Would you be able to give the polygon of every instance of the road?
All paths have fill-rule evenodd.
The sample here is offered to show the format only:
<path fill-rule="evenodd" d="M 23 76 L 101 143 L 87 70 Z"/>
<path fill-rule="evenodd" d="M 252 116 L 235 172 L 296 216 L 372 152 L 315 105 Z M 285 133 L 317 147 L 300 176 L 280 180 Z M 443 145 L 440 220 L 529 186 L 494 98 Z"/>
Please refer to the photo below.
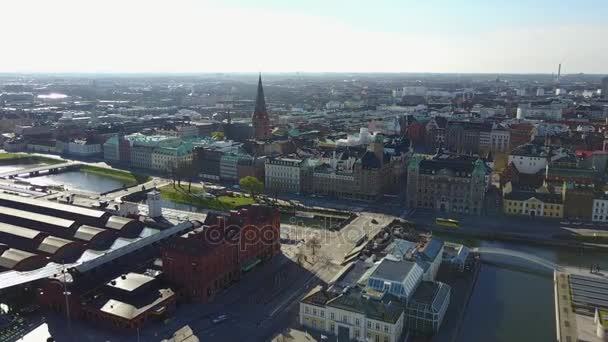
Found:
<path fill-rule="evenodd" d="M 589 223 L 585 223 L 553 219 L 506 216 L 508 215 L 479 216 L 466 215 L 457 216 L 450 214 L 443 214 L 427 210 L 417 210 L 411 211 L 405 211 L 402 217 L 419 225 L 426 226 L 434 226 L 436 218 L 440 217 L 457 219 L 460 223 L 459 229 L 464 230 L 501 233 L 511 233 L 515 234 L 549 238 L 554 235 L 559 234 L 565 234 L 570 235 L 573 231 L 594 229 L 601 230 L 608 230 L 608 226 Z"/>

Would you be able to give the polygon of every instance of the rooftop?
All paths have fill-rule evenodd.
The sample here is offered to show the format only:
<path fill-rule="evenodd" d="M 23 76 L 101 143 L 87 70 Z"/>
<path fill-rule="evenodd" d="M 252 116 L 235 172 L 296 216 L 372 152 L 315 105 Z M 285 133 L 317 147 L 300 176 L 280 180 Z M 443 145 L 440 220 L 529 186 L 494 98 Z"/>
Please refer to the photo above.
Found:
<path fill-rule="evenodd" d="M 130 273 L 118 277 L 106 284 L 107 286 L 129 292 L 131 292 L 152 281 L 156 278 L 142 274 L 130 272 Z"/>
<path fill-rule="evenodd" d="M 357 312 L 363 314 L 368 318 L 393 324 L 396 323 L 404 312 L 404 306 L 398 298 L 391 295 L 385 295 L 381 301 L 364 297 L 360 288 L 356 287 L 349 290 L 328 302 L 326 306 L 334 307 L 353 312 Z"/>

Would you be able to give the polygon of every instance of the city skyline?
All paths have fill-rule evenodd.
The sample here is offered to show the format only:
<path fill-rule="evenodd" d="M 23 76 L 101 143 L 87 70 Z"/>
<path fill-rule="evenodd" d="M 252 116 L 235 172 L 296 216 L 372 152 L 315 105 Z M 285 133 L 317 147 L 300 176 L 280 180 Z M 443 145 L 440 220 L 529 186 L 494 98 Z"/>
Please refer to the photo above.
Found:
<path fill-rule="evenodd" d="M 608 33 L 608 25 L 601 17 L 608 9 L 604 2 L 592 0 L 585 1 L 575 8 L 567 5 L 543 0 L 532 5 L 521 1 L 496 4 L 474 1 L 458 4 L 442 1 L 427 3 L 384 1 L 371 5 L 364 2 L 299 2 L 260 1 L 252 2 L 240 0 L 216 1 L 138 2 L 90 1 L 85 4 L 68 0 L 48 2 L 29 0 L 5 5 L 6 18 L 0 24 L 0 29 L 11 34 L 5 36 L 0 72 L 85 73 L 193 73 L 216 72 L 370 72 L 453 73 L 554 73 L 562 62 L 562 74 L 586 73 L 608 74 L 608 48 L 599 43 Z"/>

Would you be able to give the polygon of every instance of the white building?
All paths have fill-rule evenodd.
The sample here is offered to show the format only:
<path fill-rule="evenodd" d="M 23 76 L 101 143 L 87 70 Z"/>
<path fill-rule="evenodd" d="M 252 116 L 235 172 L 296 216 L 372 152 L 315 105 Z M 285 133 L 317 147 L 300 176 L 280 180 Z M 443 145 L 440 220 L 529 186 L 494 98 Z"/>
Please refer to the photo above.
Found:
<path fill-rule="evenodd" d="M 72 141 L 67 143 L 64 147 L 65 148 L 64 152 L 69 155 L 73 156 L 84 157 L 89 157 L 103 154 L 102 153 L 102 144 L 90 144 L 85 141 Z"/>
<path fill-rule="evenodd" d="M 427 87 L 423 86 L 404 86 L 404 87 L 393 90 L 392 93 L 393 97 L 415 96 L 423 96 L 427 95 Z"/>
<path fill-rule="evenodd" d="M 509 150 L 510 142 L 510 131 L 500 126 L 496 126 L 491 130 L 490 137 L 491 141 L 490 146 L 491 151 L 495 152 L 506 152 Z"/>
<path fill-rule="evenodd" d="M 405 325 L 405 312 L 403 304 L 398 301 L 390 302 L 366 298 L 358 288 L 339 293 L 322 290 L 320 286 L 307 294 L 300 302 L 300 325 L 335 336 L 342 340 L 366 342 L 366 341 L 399 342 Z"/>
<path fill-rule="evenodd" d="M 532 105 L 531 103 L 527 103 L 519 104 L 518 109 L 518 118 L 526 118 L 549 119 L 558 120 L 562 118 L 563 112 L 568 106 L 564 103 L 555 101 L 547 105 Z"/>
<path fill-rule="evenodd" d="M 303 164 L 303 159 L 285 158 L 267 158 L 265 165 L 265 186 L 267 191 L 276 192 L 282 192 L 299 193 L 301 189 L 301 168 Z"/>
<path fill-rule="evenodd" d="M 365 127 L 359 129 L 360 130 L 358 134 L 348 135 L 346 139 L 338 139 L 335 143 L 339 146 L 355 146 L 366 145 L 373 141 L 377 133 L 370 133 L 369 129 Z"/>
<path fill-rule="evenodd" d="M 518 147 L 511 152 L 508 158 L 509 165 L 512 163 L 519 172 L 525 174 L 536 174 L 542 170 L 545 170 L 549 163 L 568 155 L 568 151 L 563 148 L 550 146 L 541 146 L 533 144 L 527 144 Z"/>
<path fill-rule="evenodd" d="M 592 212 L 592 221 L 595 222 L 601 222 L 603 223 L 608 222 L 608 197 L 604 196 L 604 197 L 598 199 L 594 199 L 593 203 Z"/>

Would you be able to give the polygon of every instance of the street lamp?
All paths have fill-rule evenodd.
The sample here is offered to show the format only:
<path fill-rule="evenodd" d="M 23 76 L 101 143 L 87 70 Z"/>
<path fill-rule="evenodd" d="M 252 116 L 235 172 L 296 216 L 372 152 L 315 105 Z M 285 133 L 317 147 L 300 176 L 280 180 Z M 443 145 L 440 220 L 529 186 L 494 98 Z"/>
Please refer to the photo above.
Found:
<path fill-rule="evenodd" d="M 68 328 L 69 338 L 71 340 L 73 340 L 72 328 L 71 323 L 70 313 L 69 302 L 68 296 L 72 293 L 68 291 L 67 286 L 67 282 L 68 280 L 67 275 L 67 271 L 64 264 L 62 264 L 62 268 L 61 272 L 63 275 L 63 294 L 65 298 L 66 314 Z M 70 274 L 70 282 L 72 281 L 71 276 Z"/>

